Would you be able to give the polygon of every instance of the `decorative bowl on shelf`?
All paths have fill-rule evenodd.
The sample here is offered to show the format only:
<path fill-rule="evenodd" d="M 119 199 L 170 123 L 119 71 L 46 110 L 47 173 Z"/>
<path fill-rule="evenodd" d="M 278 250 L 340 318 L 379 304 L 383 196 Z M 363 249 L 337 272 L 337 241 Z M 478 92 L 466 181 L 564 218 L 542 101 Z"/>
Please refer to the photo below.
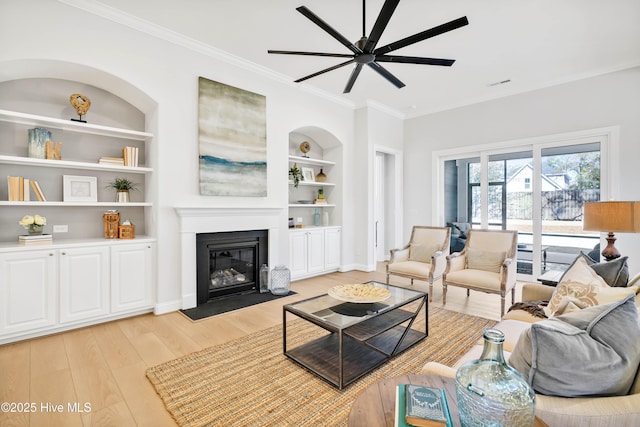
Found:
<path fill-rule="evenodd" d="M 313 200 L 298 200 L 297 203 L 300 204 L 312 204 L 313 202 Z"/>

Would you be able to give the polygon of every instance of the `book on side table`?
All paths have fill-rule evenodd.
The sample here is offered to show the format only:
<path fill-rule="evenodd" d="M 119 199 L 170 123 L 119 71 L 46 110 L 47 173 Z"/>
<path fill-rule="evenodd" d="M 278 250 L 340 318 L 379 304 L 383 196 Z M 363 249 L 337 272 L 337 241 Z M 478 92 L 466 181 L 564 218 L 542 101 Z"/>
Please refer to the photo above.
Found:
<path fill-rule="evenodd" d="M 443 389 L 407 384 L 399 384 L 396 389 L 396 408 L 395 427 L 409 427 L 413 426 L 422 427 L 452 427 L 453 425 L 445 393 Z"/>

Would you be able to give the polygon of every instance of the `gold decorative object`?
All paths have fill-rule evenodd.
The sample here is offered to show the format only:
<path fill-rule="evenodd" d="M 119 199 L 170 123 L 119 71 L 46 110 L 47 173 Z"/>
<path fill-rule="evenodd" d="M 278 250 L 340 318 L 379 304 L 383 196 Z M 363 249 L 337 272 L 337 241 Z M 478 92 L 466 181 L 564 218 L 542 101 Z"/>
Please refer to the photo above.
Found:
<path fill-rule="evenodd" d="M 48 140 L 45 145 L 46 157 L 46 159 L 55 160 L 62 160 L 61 154 L 60 152 L 62 147 L 62 143 L 60 142 L 56 142 L 54 146 L 54 141 Z"/>
<path fill-rule="evenodd" d="M 133 225 L 121 225 L 119 228 L 119 238 L 122 239 L 131 239 L 135 238 L 135 226 Z"/>
<path fill-rule="evenodd" d="M 79 119 L 71 119 L 72 121 L 76 121 L 86 123 L 86 120 L 82 120 L 82 116 L 86 114 L 89 110 L 91 106 L 91 101 L 87 96 L 80 94 L 76 93 L 71 95 L 69 100 L 76 112 L 79 116 Z"/>
<path fill-rule="evenodd" d="M 301 152 L 303 153 L 303 156 L 301 157 L 310 157 L 306 154 L 311 150 L 311 144 L 307 141 L 303 141 L 300 145 L 299 147 Z"/>
<path fill-rule="evenodd" d="M 114 210 L 110 210 L 103 214 L 104 226 L 104 235 L 105 239 L 114 239 L 119 237 L 118 227 L 119 227 L 120 214 Z"/>
<path fill-rule="evenodd" d="M 315 177 L 316 182 L 326 182 L 327 177 L 326 174 L 324 174 L 322 167 L 320 171 Z"/>

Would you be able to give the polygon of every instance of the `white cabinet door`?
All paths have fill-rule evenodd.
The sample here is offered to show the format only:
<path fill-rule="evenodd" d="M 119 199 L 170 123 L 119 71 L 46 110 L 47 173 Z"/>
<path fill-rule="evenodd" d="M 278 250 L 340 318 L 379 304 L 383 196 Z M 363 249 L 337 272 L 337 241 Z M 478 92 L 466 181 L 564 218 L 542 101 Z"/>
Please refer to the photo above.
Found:
<path fill-rule="evenodd" d="M 0 306 L 2 310 L 0 314 L 0 335 L 30 330 L 53 325 L 57 322 L 57 253 L 53 250 L 39 250 L 0 254 Z"/>
<path fill-rule="evenodd" d="M 70 322 L 104 316 L 109 313 L 109 252 L 107 246 L 98 246 L 96 247 L 85 247 L 61 249 L 59 253 L 60 269 L 60 323 Z"/>
<path fill-rule="evenodd" d="M 111 247 L 111 309 L 113 313 L 153 307 L 153 284 L 154 280 L 153 273 L 154 243 L 137 243 L 116 245 Z"/>
<path fill-rule="evenodd" d="M 341 228 L 331 228 L 329 229 L 325 229 L 324 239 L 325 249 L 325 270 L 334 270 L 340 268 L 341 258 Z"/>
<path fill-rule="evenodd" d="M 307 269 L 307 273 L 313 273 L 322 272 L 324 269 L 324 230 L 320 229 L 318 230 L 311 230 L 307 232 L 307 248 L 308 252 Z"/>
<path fill-rule="evenodd" d="M 290 259 L 289 266 L 292 278 L 298 277 L 307 273 L 307 240 L 306 231 L 290 231 L 289 243 Z"/>

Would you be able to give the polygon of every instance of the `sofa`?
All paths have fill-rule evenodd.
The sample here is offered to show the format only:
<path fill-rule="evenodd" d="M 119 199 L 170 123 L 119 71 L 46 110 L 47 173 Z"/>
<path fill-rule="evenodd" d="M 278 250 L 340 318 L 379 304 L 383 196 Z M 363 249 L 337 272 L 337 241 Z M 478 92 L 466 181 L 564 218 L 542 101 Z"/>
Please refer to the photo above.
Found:
<path fill-rule="evenodd" d="M 629 391 L 624 395 L 600 397 L 589 396 L 577 397 L 559 397 L 540 393 L 536 386 L 536 415 L 550 426 L 572 427 L 609 426 L 640 426 L 640 369 L 637 362 L 640 356 L 636 354 L 636 362 L 631 362 L 630 369 L 636 373 L 627 376 L 627 380 L 631 385 Z M 515 368 L 513 357 L 523 345 L 519 340 L 532 335 L 532 325 L 538 322 L 554 322 L 553 318 L 547 319 L 535 316 L 535 310 L 510 310 L 495 327 L 505 333 L 505 341 L 503 345 L 505 360 Z M 479 342 L 452 367 L 429 361 L 422 369 L 422 373 L 454 377 L 458 368 L 467 361 L 480 358 L 484 342 L 480 336 Z M 522 293 L 524 301 L 550 301 L 558 294 L 555 287 L 534 283 L 524 283 Z M 640 274 L 628 281 L 626 286 L 632 293 L 625 297 L 627 305 L 632 305 L 632 321 L 636 329 L 640 330 L 640 319 L 638 315 L 640 304 L 638 293 L 640 289 Z M 554 358 L 563 358 L 564 363 L 570 364 L 578 352 L 567 354 L 566 349 L 558 354 L 553 354 Z M 588 307 L 592 310 L 614 305 L 621 305 L 620 301 Z M 572 368 L 581 370 L 583 376 L 591 376 L 591 371 L 585 370 L 583 364 Z M 608 368 L 596 368 L 603 375 L 609 375 Z M 573 313 L 586 313 L 587 311 L 574 306 Z M 566 308 L 579 301 L 570 299 Z M 537 352 L 543 352 L 548 348 L 540 345 Z M 607 366 L 608 360 L 604 360 L 599 366 Z M 587 360 L 587 365 L 592 359 L 595 367 L 595 358 Z M 623 361 L 633 359 L 622 356 Z M 571 309 L 566 316 L 572 316 Z M 634 339 L 637 344 L 640 340 Z M 536 325 L 542 327 L 543 323 Z"/>

